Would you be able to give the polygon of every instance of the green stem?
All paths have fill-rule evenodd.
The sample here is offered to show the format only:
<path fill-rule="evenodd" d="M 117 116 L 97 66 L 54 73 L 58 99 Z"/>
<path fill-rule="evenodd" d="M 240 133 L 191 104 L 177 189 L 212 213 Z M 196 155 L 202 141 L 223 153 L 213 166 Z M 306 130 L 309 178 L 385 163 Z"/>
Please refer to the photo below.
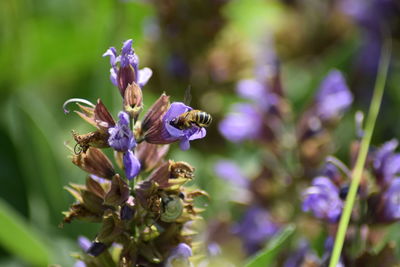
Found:
<path fill-rule="evenodd" d="M 361 179 L 364 167 L 375 124 L 380 107 L 389 65 L 391 49 L 391 45 L 389 41 L 385 42 L 381 52 L 381 56 L 379 64 L 379 68 L 375 85 L 374 92 L 370 107 L 365 129 L 365 134 L 362 139 L 360 148 L 355 167 L 352 174 L 352 180 L 340 221 L 330 262 L 329 267 L 336 267 L 339 261 L 347 229 L 349 223 L 357 192 Z"/>

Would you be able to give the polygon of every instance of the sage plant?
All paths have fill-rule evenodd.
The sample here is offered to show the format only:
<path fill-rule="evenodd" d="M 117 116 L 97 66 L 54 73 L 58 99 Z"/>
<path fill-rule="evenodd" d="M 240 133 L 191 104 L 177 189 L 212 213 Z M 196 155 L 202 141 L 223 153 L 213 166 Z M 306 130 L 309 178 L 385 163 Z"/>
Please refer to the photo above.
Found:
<path fill-rule="evenodd" d="M 305 216 L 300 211 L 304 183 L 308 183 L 313 174 L 320 172 L 337 178 L 337 167 L 331 163 L 321 169 L 326 157 L 333 151 L 333 131 L 343 115 L 353 102 L 353 97 L 341 72 L 337 70 L 331 70 L 322 80 L 311 103 L 299 115 L 294 115 L 290 103 L 285 94 L 280 77 L 279 62 L 275 59 L 265 62 L 260 62 L 255 71 L 255 78 L 241 80 L 237 85 L 237 94 L 245 100 L 233 105 L 231 110 L 219 124 L 220 133 L 227 139 L 237 145 L 246 142 L 256 146 L 262 156 L 259 171 L 251 176 L 245 174 L 238 163 L 223 159 L 215 165 L 216 174 L 233 185 L 237 193 L 231 200 L 245 206 L 242 215 L 228 226 L 230 235 L 238 237 L 248 255 L 252 255 L 264 247 L 267 241 L 274 237 L 288 223 L 296 221 Z M 337 222 L 343 208 L 343 201 L 340 196 L 341 188 L 336 186 L 328 177 L 322 175 L 314 180 L 313 187 L 306 190 L 306 198 L 303 203 L 303 211 L 312 211 L 315 216 L 333 222 Z M 281 208 L 290 206 L 293 213 L 281 213 Z M 230 240 L 230 236 L 224 240 Z"/>
<path fill-rule="evenodd" d="M 126 40 L 119 55 L 113 46 L 105 52 L 103 56 L 109 56 L 111 65 L 110 80 L 118 89 L 121 96 L 122 110 L 118 113 L 117 120 L 113 117 L 100 99 L 94 104 L 87 100 L 79 99 L 71 99 L 65 102 L 64 109 L 67 113 L 66 105 L 71 102 L 77 102 L 80 109 L 74 112 L 95 128 L 92 132 L 81 134 L 73 131 L 73 136 L 76 142 L 75 148 L 71 149 L 73 163 L 87 173 L 85 184 L 70 184 L 66 188 L 76 200 L 65 213 L 63 224 L 78 220 L 100 224 L 100 229 L 96 236 L 90 238 L 80 237 L 78 242 L 84 253 L 75 255 L 77 259 L 77 266 L 177 266 L 178 262 L 184 266 L 192 266 L 189 259 L 192 255 L 191 243 L 194 232 L 190 225 L 199 218 L 200 209 L 194 207 L 193 201 L 195 197 L 207 195 L 204 191 L 188 188 L 183 185 L 194 178 L 194 168 L 187 162 L 168 160 L 166 156 L 170 144 L 178 141 L 183 150 L 189 149 L 191 141 L 205 136 L 207 132 L 204 128 L 191 124 L 183 129 L 175 127 L 171 121 L 193 109 L 181 102 L 171 102 L 166 94 L 161 95 L 142 117 L 143 105 L 143 88 L 153 73 L 150 68 L 139 69 L 139 59 L 132 48 L 132 40 Z M 113 150 L 114 161 L 109 159 L 104 150 Z"/>

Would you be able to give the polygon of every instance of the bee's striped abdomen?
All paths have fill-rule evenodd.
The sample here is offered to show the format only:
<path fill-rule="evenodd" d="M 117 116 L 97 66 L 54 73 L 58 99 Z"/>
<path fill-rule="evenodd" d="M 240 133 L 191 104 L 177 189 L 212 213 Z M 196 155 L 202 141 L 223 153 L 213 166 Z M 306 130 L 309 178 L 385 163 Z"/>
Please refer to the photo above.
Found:
<path fill-rule="evenodd" d="M 208 113 L 201 111 L 199 112 L 197 112 L 195 118 L 196 122 L 199 126 L 204 127 L 209 126 L 212 120 L 211 115 L 208 114 Z"/>

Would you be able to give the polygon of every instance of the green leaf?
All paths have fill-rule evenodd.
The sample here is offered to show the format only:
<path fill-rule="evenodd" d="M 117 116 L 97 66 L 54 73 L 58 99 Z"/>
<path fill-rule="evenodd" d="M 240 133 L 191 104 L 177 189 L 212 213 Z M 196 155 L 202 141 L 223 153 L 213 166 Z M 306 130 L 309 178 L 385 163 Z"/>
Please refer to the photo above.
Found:
<path fill-rule="evenodd" d="M 290 238 L 295 232 L 295 225 L 288 225 L 285 229 L 281 231 L 282 232 L 270 241 L 265 249 L 261 251 L 247 261 L 245 267 L 260 267 L 271 266 L 275 260 L 281 250 L 288 245 Z"/>
<path fill-rule="evenodd" d="M 19 214 L 16 213 L 7 203 L 0 199 L 0 245 L 2 246 L 12 254 L 16 255 L 27 262 L 32 266 L 47 266 L 49 262 L 49 252 L 44 244 L 40 240 L 39 238 Z"/>

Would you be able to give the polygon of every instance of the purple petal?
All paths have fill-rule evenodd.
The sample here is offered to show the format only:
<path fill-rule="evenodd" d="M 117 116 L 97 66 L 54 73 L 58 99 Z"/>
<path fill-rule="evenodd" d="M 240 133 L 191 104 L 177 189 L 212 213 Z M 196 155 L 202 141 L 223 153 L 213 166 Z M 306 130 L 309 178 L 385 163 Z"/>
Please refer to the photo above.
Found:
<path fill-rule="evenodd" d="M 343 202 L 339 196 L 339 190 L 332 182 L 328 177 L 318 177 L 313 180 L 312 186 L 307 189 L 303 194 L 304 198 L 302 207 L 303 211 L 312 211 L 315 217 L 328 220 L 330 222 L 337 222 L 341 214 L 343 206 Z"/>
<path fill-rule="evenodd" d="M 184 243 L 179 243 L 176 247 L 172 249 L 168 258 L 167 259 L 166 263 L 166 267 L 170 267 L 174 266 L 174 261 L 178 261 L 182 264 L 178 266 L 192 266 L 188 258 L 192 256 L 192 249 L 188 245 Z"/>
<path fill-rule="evenodd" d="M 237 92 L 241 97 L 255 101 L 257 101 L 265 95 L 265 89 L 263 84 L 258 81 L 251 79 L 247 79 L 239 82 L 237 86 Z"/>
<path fill-rule="evenodd" d="M 243 219 L 232 229 L 234 234 L 237 234 L 243 241 L 247 249 L 250 253 L 261 246 L 279 230 L 278 226 L 272 221 L 268 211 L 258 206 L 253 206 L 248 209 L 244 215 Z"/>
<path fill-rule="evenodd" d="M 119 118 L 119 123 L 121 126 L 124 125 L 129 125 L 129 115 L 125 112 L 119 112 L 118 116 Z"/>
<path fill-rule="evenodd" d="M 336 70 L 332 70 L 326 77 L 321 84 L 319 91 L 316 97 L 317 112 L 320 117 L 327 120 L 341 115 L 351 104 L 353 101 L 353 97 L 351 93 L 341 72 Z"/>
<path fill-rule="evenodd" d="M 131 150 L 127 151 L 129 152 L 124 153 L 123 160 L 123 161 L 125 172 L 127 179 L 131 180 L 139 174 L 141 167 L 141 165 L 139 161 Z"/>
<path fill-rule="evenodd" d="M 400 219 L 400 179 L 397 178 L 392 181 L 387 191 L 386 191 L 384 195 L 385 199 L 385 215 L 390 219 Z"/>
<path fill-rule="evenodd" d="M 122 47 L 121 54 L 125 55 L 131 53 L 132 51 L 132 46 L 133 40 L 131 39 L 129 39 L 124 42 Z"/>
<path fill-rule="evenodd" d="M 113 68 L 111 68 L 110 71 L 110 81 L 114 84 L 112 85 L 118 86 L 117 79 L 117 73 L 115 69 Z"/>
<path fill-rule="evenodd" d="M 392 140 L 384 143 L 380 149 L 375 153 L 375 157 L 373 162 L 373 166 L 375 169 L 379 169 L 381 168 L 388 157 L 389 156 L 394 152 L 398 145 L 398 141 L 395 139 Z"/>
<path fill-rule="evenodd" d="M 231 161 L 225 160 L 221 160 L 215 165 L 214 169 L 217 175 L 221 178 L 237 186 L 242 187 L 247 187 L 249 183 L 248 179 L 242 175 L 242 173 L 238 166 L 238 165 Z"/>
<path fill-rule="evenodd" d="M 138 80 L 137 82 L 140 87 L 143 87 L 148 81 L 151 77 L 153 73 L 151 69 L 146 67 L 144 68 L 139 70 L 138 73 Z"/>
<path fill-rule="evenodd" d="M 110 135 L 108 141 L 109 145 L 113 148 L 118 151 L 126 151 L 131 149 L 135 147 L 136 146 L 136 142 L 134 138 L 133 134 L 129 127 L 129 116 L 128 114 L 124 112 L 120 112 L 118 116 L 119 120 L 116 126 L 112 127 L 109 128 L 108 131 Z"/>
<path fill-rule="evenodd" d="M 189 138 L 190 141 L 193 140 L 204 138 L 206 135 L 206 129 L 204 128 L 197 128 L 194 134 L 191 134 Z"/>
<path fill-rule="evenodd" d="M 116 51 L 115 47 L 111 47 L 102 55 L 103 57 L 110 56 L 110 64 L 114 67 L 115 67 L 117 55 L 117 51 Z"/>
<path fill-rule="evenodd" d="M 87 266 L 83 261 L 79 260 L 75 262 L 74 267 L 86 267 Z"/>
<path fill-rule="evenodd" d="M 235 111 L 227 116 L 225 118 L 219 125 L 219 130 L 222 135 L 229 140 L 233 142 L 240 142 L 246 140 L 256 139 L 260 136 L 262 124 L 262 118 L 258 111 L 252 105 L 248 104 L 242 104 L 234 106 Z"/>
<path fill-rule="evenodd" d="M 85 252 L 89 249 L 92 243 L 89 239 L 83 236 L 79 236 L 78 239 L 78 243 L 81 249 Z"/>
<path fill-rule="evenodd" d="M 164 124 L 167 130 L 172 137 L 176 138 L 180 138 L 185 136 L 185 134 L 183 130 L 178 129 L 170 124 L 170 121 L 176 118 L 182 114 L 188 111 L 192 110 L 193 109 L 180 102 L 175 102 L 170 105 L 170 107 L 164 116 L 163 121 L 164 119 Z"/>
<path fill-rule="evenodd" d="M 190 147 L 190 143 L 188 139 L 181 139 L 180 143 L 179 144 L 181 150 L 185 151 L 189 149 Z"/>

